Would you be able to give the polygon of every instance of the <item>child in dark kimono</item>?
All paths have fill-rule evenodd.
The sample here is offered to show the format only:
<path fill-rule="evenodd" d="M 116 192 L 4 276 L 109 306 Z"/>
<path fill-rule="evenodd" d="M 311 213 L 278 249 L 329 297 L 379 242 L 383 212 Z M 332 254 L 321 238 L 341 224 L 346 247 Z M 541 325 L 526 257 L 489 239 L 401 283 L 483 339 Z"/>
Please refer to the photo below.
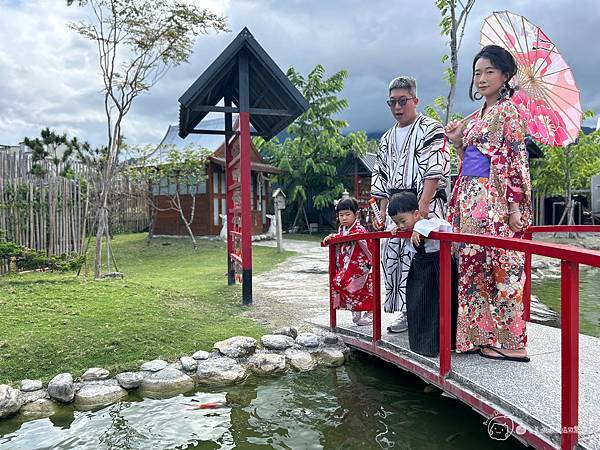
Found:
<path fill-rule="evenodd" d="M 371 270 L 372 264 L 372 252 L 365 240 L 336 244 L 336 272 L 331 285 L 334 308 L 353 310 L 353 322 L 360 326 L 372 324 L 373 292 L 373 287 Z M 368 233 L 366 229 L 360 224 L 358 202 L 353 198 L 343 198 L 336 204 L 336 212 L 340 225 L 338 233 L 327 236 L 323 241 L 325 245 L 331 237 Z"/>
<path fill-rule="evenodd" d="M 438 240 L 426 239 L 431 231 L 452 231 L 451 225 L 444 220 L 436 217 L 426 219 L 421 216 L 416 195 L 411 192 L 401 192 L 392 196 L 388 206 L 388 213 L 397 226 L 397 230 L 402 232 L 411 231 L 412 235 L 410 240 L 407 244 L 407 249 L 413 256 L 407 282 L 406 299 L 409 340 L 410 350 L 425 356 L 437 356 L 439 352 L 439 276 L 440 272 L 439 257 L 440 244 Z M 452 343 L 455 339 L 456 308 L 457 302 L 456 289 L 452 289 Z M 455 272 L 452 279 L 456 278 Z"/>

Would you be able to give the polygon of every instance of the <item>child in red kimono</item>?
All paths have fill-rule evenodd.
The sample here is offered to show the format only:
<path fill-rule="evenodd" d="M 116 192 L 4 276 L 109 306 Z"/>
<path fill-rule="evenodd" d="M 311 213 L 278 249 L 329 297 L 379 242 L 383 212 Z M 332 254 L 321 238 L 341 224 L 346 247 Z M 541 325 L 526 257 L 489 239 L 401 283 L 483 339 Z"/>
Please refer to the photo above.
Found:
<path fill-rule="evenodd" d="M 336 244 L 336 272 L 332 282 L 334 308 L 353 310 L 353 322 L 360 326 L 372 324 L 372 316 L 370 312 L 373 307 L 373 287 L 371 270 L 372 262 L 372 252 L 365 240 Z M 340 225 L 338 233 L 329 235 L 324 240 L 324 244 L 333 237 L 367 233 L 366 229 L 360 224 L 358 202 L 353 198 L 343 198 L 336 204 L 336 212 Z"/>

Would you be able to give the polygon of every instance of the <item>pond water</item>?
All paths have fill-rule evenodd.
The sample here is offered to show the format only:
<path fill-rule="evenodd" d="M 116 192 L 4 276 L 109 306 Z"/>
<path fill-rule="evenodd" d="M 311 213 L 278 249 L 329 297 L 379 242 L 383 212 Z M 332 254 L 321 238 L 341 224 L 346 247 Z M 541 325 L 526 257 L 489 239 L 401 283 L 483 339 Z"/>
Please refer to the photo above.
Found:
<path fill-rule="evenodd" d="M 484 418 L 456 400 L 441 396 L 439 392 L 425 393 L 422 381 L 395 367 L 365 355 L 354 353 L 350 363 L 336 369 L 321 368 L 307 373 L 291 372 L 276 378 L 251 378 L 241 385 L 189 394 L 168 399 L 130 398 L 124 402 L 94 411 L 85 412 L 66 407 L 50 418 L 24 421 L 17 416 L 0 422 L 0 450 L 66 449 L 90 450 L 111 449 L 260 449 L 264 448 L 285 449 L 470 449 L 476 448 L 497 449 L 524 448 L 517 440 L 495 441 L 488 436 Z M 224 400 L 226 405 L 215 409 L 198 409 L 201 402 Z"/>
<path fill-rule="evenodd" d="M 580 305 L 580 333 L 600 337 L 600 268 L 595 268 L 581 267 L 580 272 L 579 305 Z M 532 280 L 532 294 L 537 295 L 543 303 L 551 307 L 555 311 L 560 313 L 561 295 L 560 279 L 553 280 L 545 279 L 543 280 Z"/>

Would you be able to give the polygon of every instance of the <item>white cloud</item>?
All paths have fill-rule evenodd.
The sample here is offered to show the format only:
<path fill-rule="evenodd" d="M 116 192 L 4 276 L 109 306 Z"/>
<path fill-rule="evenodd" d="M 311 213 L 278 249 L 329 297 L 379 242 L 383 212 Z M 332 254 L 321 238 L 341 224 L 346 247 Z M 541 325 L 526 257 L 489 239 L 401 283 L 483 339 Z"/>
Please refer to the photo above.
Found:
<path fill-rule="evenodd" d="M 332 2 L 317 0 L 186 0 L 196 5 L 227 16 L 232 33 L 214 34 L 199 37 L 189 64 L 172 69 L 149 94 L 138 97 L 124 124 L 124 133 L 130 143 L 158 143 L 170 123 L 176 123 L 178 118 L 178 98 L 245 25 L 284 71 L 292 65 L 305 74 L 319 63 L 325 66 L 329 74 L 346 68 L 350 73 L 343 96 L 349 100 L 350 108 L 344 115 L 352 129 L 384 130 L 392 121 L 384 102 L 388 80 L 401 73 L 417 76 L 422 105 L 431 103 L 435 97 L 446 93 L 440 58 L 446 48 L 438 29 L 439 15 L 432 0 L 378 1 L 339 0 Z M 85 14 L 81 7 L 66 7 L 62 0 L 0 0 L 0 144 L 16 143 L 24 136 L 33 136 L 46 126 L 71 133 L 96 145 L 104 144 L 105 128 L 101 91 L 102 85 L 94 47 L 65 25 Z M 596 81 L 600 68 L 600 53 L 592 45 L 600 20 L 600 13 L 594 0 L 580 1 L 577 9 L 559 0 L 545 2 L 542 9 L 537 1 L 495 0 L 476 3 L 468 24 L 461 56 L 456 109 L 466 114 L 474 108 L 467 95 L 471 58 L 478 49 L 478 35 L 481 22 L 493 9 L 509 9 L 521 13 L 543 28 L 556 43 L 572 69 L 582 94 L 582 106 L 600 112 L 600 93 Z"/>

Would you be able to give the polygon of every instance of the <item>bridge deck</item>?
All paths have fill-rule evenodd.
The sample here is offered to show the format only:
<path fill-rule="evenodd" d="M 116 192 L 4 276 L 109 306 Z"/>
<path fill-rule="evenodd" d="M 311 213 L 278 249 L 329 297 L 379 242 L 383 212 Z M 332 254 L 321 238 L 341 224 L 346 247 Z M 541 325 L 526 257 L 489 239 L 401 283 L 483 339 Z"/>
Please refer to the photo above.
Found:
<path fill-rule="evenodd" d="M 426 381 L 436 385 L 452 396 L 468 404 L 487 418 L 493 417 L 499 414 L 510 419 L 508 426 L 514 425 L 514 436 L 538 448 L 560 448 L 561 409 L 560 404 L 561 388 L 560 329 L 529 323 L 528 328 L 528 350 L 531 361 L 527 363 L 489 360 L 476 354 L 452 354 L 452 370 L 446 379 L 439 378 L 439 358 L 424 357 L 409 350 L 407 333 L 391 334 L 384 332 L 392 318 L 391 314 L 382 314 L 382 339 L 376 346 L 371 342 L 372 331 L 370 326 L 358 327 L 352 323 L 350 313 L 346 311 L 338 311 L 336 330 L 350 346 L 371 353 L 414 373 Z M 580 334 L 579 345 L 580 359 L 579 412 L 579 448 L 600 449 L 600 339 Z M 307 320 L 310 324 L 329 329 L 329 313 Z"/>

